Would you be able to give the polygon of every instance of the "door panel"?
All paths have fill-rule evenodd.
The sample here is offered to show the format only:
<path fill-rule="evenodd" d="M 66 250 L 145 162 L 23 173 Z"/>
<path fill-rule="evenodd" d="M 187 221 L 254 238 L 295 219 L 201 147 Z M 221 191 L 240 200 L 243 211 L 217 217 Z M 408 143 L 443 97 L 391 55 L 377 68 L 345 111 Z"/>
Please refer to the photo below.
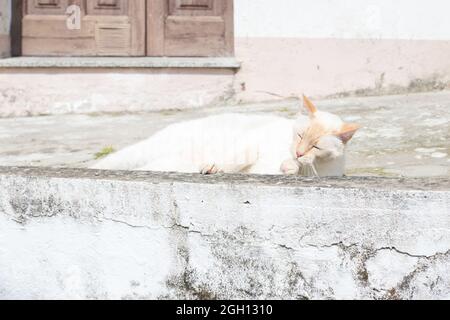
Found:
<path fill-rule="evenodd" d="M 218 9 L 213 0 L 170 0 L 169 9 L 169 15 L 186 15 L 190 16 L 201 15 L 214 15 L 214 9 Z M 216 12 L 216 15 L 221 15 L 221 12 Z"/>
<path fill-rule="evenodd" d="M 35 56 L 145 56 L 145 0 L 25 0 L 22 37 L 23 55 Z M 73 30 L 67 27 L 68 16 L 65 11 L 72 3 L 81 7 L 81 29 Z"/>
<path fill-rule="evenodd" d="M 113 15 L 111 16 L 117 15 L 128 16 L 128 0 L 98 0 L 92 1 L 87 1 L 87 14 L 90 15 Z"/>
<path fill-rule="evenodd" d="M 147 24 L 148 34 L 147 42 L 149 55 L 156 56 L 230 56 L 234 54 L 233 15 L 233 0 L 152 0 L 148 6 Z"/>

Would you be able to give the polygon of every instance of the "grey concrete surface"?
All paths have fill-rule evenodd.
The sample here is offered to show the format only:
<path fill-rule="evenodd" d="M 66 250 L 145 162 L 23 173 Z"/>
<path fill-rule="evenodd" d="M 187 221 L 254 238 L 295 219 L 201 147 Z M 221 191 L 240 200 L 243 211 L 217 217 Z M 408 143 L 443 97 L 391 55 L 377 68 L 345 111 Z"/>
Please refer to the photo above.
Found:
<path fill-rule="evenodd" d="M 169 58 L 163 57 L 73 57 L 15 57 L 1 60 L 0 61 L 0 68 L 213 68 L 211 69 L 219 68 L 240 69 L 240 63 L 234 58 L 196 58 L 174 57 Z"/>
<path fill-rule="evenodd" d="M 419 177 L 450 176 L 450 91 L 443 92 L 392 96 L 338 99 L 317 101 L 318 108 L 338 114 L 345 120 L 359 123 L 363 126 L 348 146 L 347 176 Z M 0 166 L 40 166 L 82 168 L 95 163 L 95 154 L 104 148 L 110 146 L 117 150 L 146 138 L 158 130 L 172 123 L 176 122 L 224 112 L 269 113 L 293 117 L 298 109 L 300 103 L 294 99 L 275 103 L 232 106 L 183 111 L 170 111 L 134 114 L 104 114 L 47 116 L 28 118 L 10 118 L 0 119 Z"/>
<path fill-rule="evenodd" d="M 293 176 L 286 176 L 231 174 L 203 175 L 168 172 L 119 171 L 107 170 L 96 170 L 80 168 L 59 168 L 37 167 L 6 167 L 0 166 L 0 175 L 8 176 L 23 177 L 75 179 L 85 179 L 101 181 L 108 181 L 125 182 L 129 181 L 140 182 L 163 183 L 171 183 L 175 181 L 179 183 L 220 184 L 233 183 L 248 186 L 262 186 L 267 185 L 283 187 L 292 187 L 297 186 L 317 188 L 350 189 L 391 190 L 412 191 L 424 191 L 428 192 L 435 191 L 450 191 L 450 177 L 395 178 L 387 177 L 336 177 L 320 178 Z"/>

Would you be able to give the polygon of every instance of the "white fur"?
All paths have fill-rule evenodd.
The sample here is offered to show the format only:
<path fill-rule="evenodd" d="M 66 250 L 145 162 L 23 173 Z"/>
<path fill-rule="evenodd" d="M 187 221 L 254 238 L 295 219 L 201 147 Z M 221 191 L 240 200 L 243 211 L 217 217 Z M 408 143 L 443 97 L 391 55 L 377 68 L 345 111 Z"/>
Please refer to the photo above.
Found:
<path fill-rule="evenodd" d="M 294 137 L 305 130 L 311 121 L 308 117 L 301 115 L 295 120 L 291 120 L 280 117 L 268 115 L 258 115 L 224 114 L 170 125 L 147 139 L 113 154 L 96 164 L 93 168 L 98 169 L 163 171 L 194 173 L 214 173 L 218 172 L 233 173 L 242 172 L 256 174 L 294 174 L 301 173 L 302 163 L 292 152 L 293 136 L 294 130 Z M 319 176 L 339 176 L 344 174 L 344 146 L 340 140 L 333 136 L 325 136 L 317 143 L 322 150 L 316 154 L 313 160 L 316 169 Z M 343 125 L 339 117 L 325 112 L 319 112 L 316 117 L 326 126 L 337 130 Z M 290 166 L 290 170 L 283 170 Z"/>

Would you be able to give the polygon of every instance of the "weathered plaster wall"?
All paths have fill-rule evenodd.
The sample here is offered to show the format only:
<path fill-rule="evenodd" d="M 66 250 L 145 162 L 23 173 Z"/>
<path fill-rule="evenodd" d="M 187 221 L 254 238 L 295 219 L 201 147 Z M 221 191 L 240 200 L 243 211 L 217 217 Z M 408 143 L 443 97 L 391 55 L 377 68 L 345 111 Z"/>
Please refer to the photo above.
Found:
<path fill-rule="evenodd" d="M 188 109 L 220 104 L 232 95 L 233 87 L 234 71 L 226 69 L 151 69 L 64 69 L 40 68 L 24 69 L 8 69 L 0 70 L 0 117 L 54 114 L 112 112 L 129 112 L 150 111 L 172 109 Z"/>
<path fill-rule="evenodd" d="M 401 0 L 397 1 L 383 0 L 321 0 L 315 1 L 299 0 L 280 0 L 275 6 L 271 0 L 254 1 L 248 0 L 237 0 L 236 4 L 236 57 L 244 63 L 236 81 L 237 99 L 244 101 L 269 100 L 304 93 L 315 96 L 326 96 L 340 94 L 351 94 L 366 95 L 442 89 L 450 86 L 450 60 L 444 57 L 450 56 L 450 21 L 447 16 L 450 9 L 450 3 L 445 0 Z"/>
<path fill-rule="evenodd" d="M 9 35 L 11 19 L 11 4 L 10 0 L 4 0 L 0 2 L 0 58 L 10 55 L 10 40 Z"/>
<path fill-rule="evenodd" d="M 236 99 L 240 101 L 261 101 L 292 97 L 297 97 L 303 93 L 317 97 L 358 95 L 363 96 L 439 90 L 450 88 L 450 53 L 450 41 L 405 40 L 321 39 L 275 38 L 257 38 L 249 39 L 239 38 L 236 47 L 238 59 L 243 62 L 235 82 Z"/>
<path fill-rule="evenodd" d="M 359 178 L 316 181 L 282 177 L 208 177 L 168 174 L 101 172 L 92 171 L 0 168 L 0 298 L 247 298 L 322 299 L 326 298 L 439 299 L 450 298 L 450 222 L 449 207 L 450 193 L 448 179 L 413 179 L 407 180 Z"/>

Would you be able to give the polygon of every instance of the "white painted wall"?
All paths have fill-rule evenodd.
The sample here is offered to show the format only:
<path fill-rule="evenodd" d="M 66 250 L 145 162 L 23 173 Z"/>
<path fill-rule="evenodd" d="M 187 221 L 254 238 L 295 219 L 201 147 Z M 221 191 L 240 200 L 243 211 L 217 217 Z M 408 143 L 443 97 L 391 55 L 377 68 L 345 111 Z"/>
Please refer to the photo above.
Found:
<path fill-rule="evenodd" d="M 313 38 L 398 39 L 435 40 L 450 40 L 450 1 L 446 0 L 316 0 L 257 0 L 236 0 L 236 37 L 268 37 Z"/>
<path fill-rule="evenodd" d="M 450 223 L 448 205 L 450 193 L 446 187 L 430 180 L 416 181 L 418 187 L 412 187 L 412 182 L 375 181 L 370 179 L 351 181 L 325 181 L 305 184 L 272 177 L 256 177 L 249 183 L 225 177 L 208 178 L 159 174 L 139 175 L 115 173 L 94 173 L 64 170 L 24 169 L 0 169 L 0 299 L 189 299 L 206 297 L 224 299 L 450 299 Z M 424 185 L 433 185 L 434 191 L 414 191 Z"/>

